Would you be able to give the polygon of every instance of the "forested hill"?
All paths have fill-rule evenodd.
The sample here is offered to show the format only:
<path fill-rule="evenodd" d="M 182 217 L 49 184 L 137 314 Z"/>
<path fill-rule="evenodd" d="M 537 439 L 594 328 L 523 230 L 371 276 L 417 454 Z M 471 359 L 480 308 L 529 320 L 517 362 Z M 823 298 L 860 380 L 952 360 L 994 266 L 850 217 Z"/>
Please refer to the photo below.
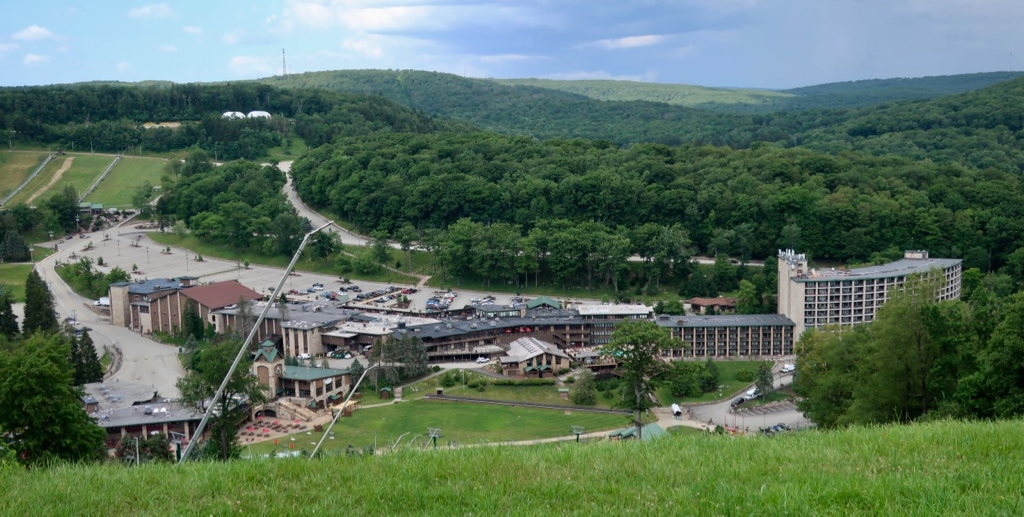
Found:
<path fill-rule="evenodd" d="M 855 112 L 847 119 L 806 131 L 800 137 L 800 143 L 807 147 L 836 154 L 847 150 L 863 151 L 876 155 L 894 154 L 920 160 L 927 159 L 938 162 L 955 162 L 982 169 L 991 168 L 1014 173 L 1024 171 L 1024 112 L 1021 101 L 1024 97 L 1024 78 L 1019 78 L 972 92 L 931 100 L 887 105 Z"/>
<path fill-rule="evenodd" d="M 196 145 L 225 159 L 263 157 L 269 147 L 280 146 L 292 133 L 301 136 L 311 147 L 327 143 L 336 137 L 385 131 L 431 131 L 442 127 L 429 117 L 377 95 L 366 95 L 314 89 L 305 90 L 285 89 L 248 82 L 213 84 L 154 83 L 86 83 L 53 86 L 0 88 L 0 126 L 14 131 L 18 139 L 67 147 L 74 143 L 97 151 L 117 152 L 129 146 L 143 146 L 147 151 L 162 152 L 187 148 Z M 227 111 L 249 112 L 254 110 L 267 111 L 275 117 L 270 119 L 224 119 L 221 114 Z M 181 122 L 181 127 L 144 129 L 145 122 Z"/>
<path fill-rule="evenodd" d="M 736 113 L 762 113 L 798 110 L 867 107 L 898 101 L 929 99 L 972 91 L 1023 76 L 1024 72 L 993 72 L 983 73 L 911 78 L 880 79 L 833 83 L 783 90 L 728 88 L 715 88 L 691 85 L 609 80 L 569 80 L 501 79 L 492 80 L 500 84 L 538 87 L 583 95 L 597 100 L 657 102 Z"/>
<path fill-rule="evenodd" d="M 654 142 L 670 144 L 699 143 L 745 147 L 752 141 L 785 139 L 787 135 L 777 133 L 772 129 L 753 124 L 749 116 L 718 113 L 662 103 L 639 101 L 598 101 L 582 95 L 531 86 L 510 86 L 487 80 L 471 79 L 444 73 L 402 70 L 344 70 L 325 72 L 314 72 L 262 79 L 261 83 L 285 87 L 322 88 L 338 91 L 378 94 L 436 117 L 465 121 L 484 129 L 545 139 L 555 137 L 611 140 L 619 145 L 636 142 Z"/>

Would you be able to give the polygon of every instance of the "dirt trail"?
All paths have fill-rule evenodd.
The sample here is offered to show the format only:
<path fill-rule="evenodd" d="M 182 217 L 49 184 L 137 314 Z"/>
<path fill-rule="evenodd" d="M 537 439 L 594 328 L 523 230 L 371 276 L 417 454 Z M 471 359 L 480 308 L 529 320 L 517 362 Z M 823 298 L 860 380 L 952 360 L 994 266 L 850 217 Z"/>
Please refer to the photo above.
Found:
<path fill-rule="evenodd" d="M 48 183 L 43 188 L 36 191 L 25 203 L 25 204 L 30 206 L 34 200 L 42 194 L 49 190 L 49 188 L 61 179 L 63 175 L 71 166 L 74 160 L 73 156 L 66 158 L 64 162 Z"/>

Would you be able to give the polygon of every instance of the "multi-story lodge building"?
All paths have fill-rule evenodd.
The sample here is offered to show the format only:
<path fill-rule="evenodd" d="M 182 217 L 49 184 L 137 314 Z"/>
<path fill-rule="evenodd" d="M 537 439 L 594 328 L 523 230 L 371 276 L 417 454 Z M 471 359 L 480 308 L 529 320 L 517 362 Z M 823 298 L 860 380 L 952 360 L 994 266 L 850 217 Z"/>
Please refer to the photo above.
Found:
<path fill-rule="evenodd" d="M 929 258 L 927 251 L 906 251 L 903 259 L 882 265 L 850 269 L 809 269 L 806 256 L 790 250 L 780 250 L 778 256 L 778 313 L 787 316 L 795 323 L 795 336 L 801 335 L 805 329 L 831 325 L 854 325 L 873 321 L 878 309 L 887 299 L 889 291 L 902 285 L 910 275 L 920 274 L 926 277 L 935 275 L 942 279 L 938 300 L 958 299 L 961 291 L 961 259 Z"/>

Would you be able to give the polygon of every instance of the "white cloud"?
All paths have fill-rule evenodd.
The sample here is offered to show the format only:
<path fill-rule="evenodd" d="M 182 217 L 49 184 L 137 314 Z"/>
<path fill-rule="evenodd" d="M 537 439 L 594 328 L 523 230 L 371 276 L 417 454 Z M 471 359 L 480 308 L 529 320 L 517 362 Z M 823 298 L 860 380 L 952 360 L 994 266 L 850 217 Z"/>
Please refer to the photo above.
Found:
<path fill-rule="evenodd" d="M 485 63 L 496 63 L 509 62 L 522 61 L 534 59 L 545 59 L 541 56 L 534 56 L 519 54 L 501 54 L 499 55 L 482 55 L 478 56 L 478 60 Z"/>
<path fill-rule="evenodd" d="M 117 71 L 121 74 L 126 74 L 134 72 L 134 69 L 131 64 L 125 61 L 122 61 L 117 64 Z"/>
<path fill-rule="evenodd" d="M 460 26 L 513 25 L 534 25 L 549 22 L 541 17 L 527 14 L 529 7 L 511 6 L 498 6 L 487 4 L 464 4 L 460 2 L 443 2 L 439 0 L 288 0 L 283 13 L 266 17 L 267 24 L 278 30 L 290 31 L 302 26 L 318 29 L 341 28 L 363 32 L 446 31 Z"/>
<path fill-rule="evenodd" d="M 158 4 L 152 4 L 129 10 L 127 15 L 131 18 L 138 19 L 157 19 L 170 17 L 172 13 L 170 6 L 165 3 L 160 3 Z"/>
<path fill-rule="evenodd" d="M 233 56 L 229 63 L 229 70 L 239 76 L 251 77 L 254 76 L 267 76 L 272 75 L 278 72 L 276 68 L 276 61 L 266 57 L 248 56 Z"/>
<path fill-rule="evenodd" d="M 158 47 L 158 51 L 168 53 L 176 52 L 178 50 L 177 49 L 175 45 L 167 44 L 163 44 Z"/>
<path fill-rule="evenodd" d="M 13 43 L 0 43 L 0 56 L 6 55 L 8 53 L 18 48 L 18 45 Z"/>
<path fill-rule="evenodd" d="M 654 45 L 668 39 L 668 36 L 662 35 L 642 35 L 638 36 L 633 36 L 611 39 L 604 39 L 581 45 L 581 47 L 597 47 L 612 50 L 627 48 L 634 48 Z"/>
<path fill-rule="evenodd" d="M 202 36 L 203 32 L 202 28 L 195 26 L 184 26 L 182 29 L 184 32 L 196 36 Z"/>
<path fill-rule="evenodd" d="M 32 25 L 12 35 L 12 39 L 27 41 L 34 41 L 46 39 L 56 38 L 56 35 L 51 31 L 43 27 L 36 25 Z"/>
<path fill-rule="evenodd" d="M 245 34 L 244 30 L 238 30 L 223 34 L 222 39 L 225 43 L 234 45 L 241 42 Z"/>
<path fill-rule="evenodd" d="M 42 55 L 30 53 L 25 55 L 22 61 L 24 65 L 35 65 L 43 63 L 49 61 L 49 57 L 45 55 Z"/>
<path fill-rule="evenodd" d="M 641 75 L 629 74 L 613 74 L 600 69 L 599 71 L 576 71 L 552 74 L 542 78 L 560 80 L 616 80 L 649 82 L 654 80 L 654 74 L 650 72 Z"/>

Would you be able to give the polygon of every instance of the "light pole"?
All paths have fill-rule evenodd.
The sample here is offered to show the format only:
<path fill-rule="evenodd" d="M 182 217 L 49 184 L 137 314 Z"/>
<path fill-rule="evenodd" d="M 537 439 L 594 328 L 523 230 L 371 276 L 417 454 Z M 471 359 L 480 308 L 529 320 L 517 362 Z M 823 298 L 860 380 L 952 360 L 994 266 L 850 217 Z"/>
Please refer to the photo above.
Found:
<path fill-rule="evenodd" d="M 80 215 L 76 215 L 76 229 L 79 233 L 80 231 Z"/>
<path fill-rule="evenodd" d="M 151 263 L 150 262 L 149 253 L 149 248 L 147 245 L 146 249 L 147 255 L 147 264 Z"/>
<path fill-rule="evenodd" d="M 11 151 L 13 152 L 13 139 L 17 132 L 17 131 L 13 130 L 9 130 L 9 146 Z"/>

